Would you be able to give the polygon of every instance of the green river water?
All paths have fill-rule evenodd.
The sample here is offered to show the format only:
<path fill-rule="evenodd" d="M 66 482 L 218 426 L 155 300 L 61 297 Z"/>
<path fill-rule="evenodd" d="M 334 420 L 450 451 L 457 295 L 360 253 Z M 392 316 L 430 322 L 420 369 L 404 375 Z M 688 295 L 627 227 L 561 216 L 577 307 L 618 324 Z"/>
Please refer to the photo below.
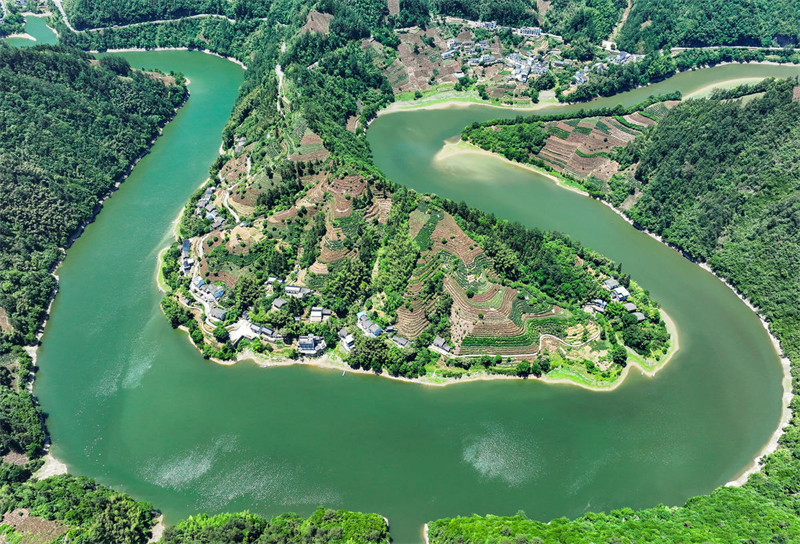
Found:
<path fill-rule="evenodd" d="M 484 107 L 389 114 L 376 120 L 368 133 L 378 165 L 393 179 L 421 191 L 432 191 L 533 226 L 564 231 L 615 259 L 660 301 L 678 324 L 682 350 L 655 379 L 634 374 L 614 393 L 597 393 L 566 385 L 546 385 L 532 380 L 470 383 L 438 388 L 304 367 L 261 369 L 245 362 L 228 368 L 203 360 L 182 333 L 171 329 L 160 312 L 155 277 L 157 252 L 169 242 L 174 222 L 191 192 L 205 179 L 244 72 L 231 62 L 197 52 L 125 53 L 132 65 L 183 71 L 190 80 L 191 98 L 97 219 L 75 243 L 58 272 L 61 284 L 39 353 L 40 372 L 35 391 L 47 413 L 54 453 L 75 474 L 90 476 L 156 505 L 169 523 L 194 513 L 249 509 L 267 516 L 291 510 L 306 514 L 318 505 L 379 512 L 389 518 L 396 543 L 420 541 L 422 523 L 434 518 L 475 513 L 512 514 L 523 508 L 530 517 L 545 519 L 625 506 L 675 505 L 731 480 L 749 464 L 779 424 L 782 371 L 773 347 L 755 315 L 717 279 L 629 225 L 599 203 L 560 188 L 540 176 L 486 157 L 464 157 L 434 165 L 431 157 L 466 124 L 506 113 Z M 657 86 L 659 91 L 679 89 L 685 92 L 730 78 L 797 75 L 799 68 L 748 65 L 724 67 L 679 75 Z M 613 98 L 610 103 L 638 101 L 654 89 Z"/>

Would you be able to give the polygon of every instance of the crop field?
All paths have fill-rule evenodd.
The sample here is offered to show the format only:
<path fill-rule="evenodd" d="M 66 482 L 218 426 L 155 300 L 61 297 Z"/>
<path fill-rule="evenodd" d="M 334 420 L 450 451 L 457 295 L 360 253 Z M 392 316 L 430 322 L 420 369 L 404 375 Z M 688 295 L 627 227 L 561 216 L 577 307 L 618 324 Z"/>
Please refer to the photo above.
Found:
<path fill-rule="evenodd" d="M 422 252 L 430 250 L 433 244 L 431 237 L 438 224 L 445 216 L 445 212 L 438 210 L 433 210 L 428 216 L 426 221 L 420 230 L 414 237 L 414 240 Z"/>
<path fill-rule="evenodd" d="M 455 255 L 460 259 L 468 266 L 472 264 L 477 256 L 483 253 L 481 247 L 465 233 L 457 224 L 451 215 L 440 212 L 444 215 L 437 222 L 433 231 L 430 236 L 433 243 L 433 251 L 445 250 Z M 427 224 L 420 233 L 426 229 Z"/>

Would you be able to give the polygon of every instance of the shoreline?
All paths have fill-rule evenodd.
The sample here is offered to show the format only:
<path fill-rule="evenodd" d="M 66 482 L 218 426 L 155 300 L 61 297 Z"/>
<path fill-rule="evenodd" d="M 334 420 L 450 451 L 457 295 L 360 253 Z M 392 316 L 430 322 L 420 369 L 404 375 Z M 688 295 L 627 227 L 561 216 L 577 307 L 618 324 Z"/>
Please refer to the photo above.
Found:
<path fill-rule="evenodd" d="M 38 41 L 35 37 L 27 33 L 14 33 L 16 34 L 11 34 L 3 37 L 1 38 L 2 40 L 9 39 L 26 39 L 34 42 Z"/>
<path fill-rule="evenodd" d="M 677 246 L 663 239 L 663 237 L 639 226 L 621 211 L 605 200 L 594 199 L 607 207 L 637 230 L 646 234 L 660 243 L 672 249 L 715 277 L 733 292 L 757 317 L 767 333 L 779 359 L 783 372 L 782 385 L 783 389 L 781 415 L 778 425 L 768 441 L 749 464 L 733 479 L 725 484 L 726 487 L 744 485 L 750 475 L 761 471 L 760 461 L 766 456 L 776 451 L 781 437 L 792 416 L 790 404 L 794 395 L 792 388 L 791 363 L 781 347 L 780 343 L 769 328 L 769 323 L 756 307 L 735 286 L 715 272 L 707 263 L 698 261 L 692 258 Z M 466 148 L 453 152 L 443 152 L 445 148 L 458 144 L 445 144 L 433 160 L 441 160 L 463 153 L 473 153 L 491 156 L 509 163 L 537 173 L 555 181 L 558 186 L 592 198 L 587 192 L 566 186 L 557 177 L 535 166 L 517 163 L 499 155 L 465 143 L 476 150 Z M 675 327 L 674 322 L 665 320 L 668 326 Z M 654 370 L 653 375 L 664 366 L 662 365 Z M 629 364 L 623 372 L 624 375 L 629 367 L 634 365 Z M 622 374 L 619 381 L 624 380 Z M 671 354 L 667 360 L 671 359 Z"/>
<path fill-rule="evenodd" d="M 61 252 L 61 257 L 54 265 L 50 273 L 55 280 L 55 286 L 50 296 L 47 307 L 44 320 L 37 331 L 35 344 L 23 347 L 32 360 L 33 367 L 37 367 L 38 351 L 42 344 L 42 339 L 46 331 L 46 327 L 51 317 L 51 311 L 59 289 L 60 279 L 57 273 L 58 269 L 67 257 L 67 251 L 80 236 L 89 224 L 93 223 L 103 208 L 103 204 L 119 189 L 124 181 L 128 178 L 139 161 L 148 154 L 158 139 L 163 133 L 163 128 L 169 123 L 174 120 L 178 112 L 186 103 L 190 95 L 188 86 L 183 100 L 173 111 L 172 116 L 167 119 L 159 126 L 146 147 L 129 165 L 125 172 L 120 176 L 99 199 L 89 218 L 81 224 L 69 238 L 66 244 L 58 248 Z M 45 463 L 36 474 L 41 479 L 51 476 L 68 473 L 67 465 L 53 456 L 50 452 L 50 435 L 43 419 L 42 426 L 44 430 L 47 442 L 44 458 Z M 33 394 L 36 381 L 34 372 L 28 386 L 29 393 Z M 34 397 L 37 408 L 39 405 L 38 400 Z"/>
<path fill-rule="evenodd" d="M 587 109 L 593 109 L 592 103 L 599 99 L 608 97 L 598 96 L 589 101 L 581 102 L 574 102 L 542 101 L 536 104 L 522 106 L 493 104 L 471 95 L 466 94 L 462 97 L 456 96 L 449 96 L 437 99 L 428 99 L 436 95 L 416 100 L 406 100 L 396 101 L 378 112 L 373 120 L 382 115 L 407 111 L 432 110 L 467 108 L 471 106 L 479 106 L 526 113 L 533 113 L 544 108 L 584 104 Z M 617 93 L 614 96 L 650 86 L 680 74 L 695 71 L 706 70 L 729 65 L 739 65 L 794 66 L 790 63 L 784 63 L 772 61 L 754 62 L 756 61 L 742 62 L 727 61 L 688 69 L 681 71 L 676 70 L 671 76 L 662 80 L 649 82 Z M 745 77 L 717 82 L 696 90 L 682 98 L 699 98 L 698 94 L 716 88 L 721 88 L 728 83 L 748 80 L 751 82 L 766 79 L 765 77 Z"/>
<path fill-rule="evenodd" d="M 579 188 L 572 186 L 564 179 L 533 165 L 529 165 L 513 161 L 503 156 L 483 149 L 463 140 L 460 139 L 456 142 L 448 142 L 435 154 L 433 160 L 435 164 L 460 155 L 471 155 L 491 157 L 502 161 L 511 166 L 532 172 L 545 177 L 564 189 L 589 197 L 589 193 Z"/>
<path fill-rule="evenodd" d="M 622 385 L 632 368 L 640 369 L 642 375 L 652 378 L 670 362 L 679 349 L 680 344 L 677 330 L 671 317 L 661 308 L 661 315 L 674 341 L 670 351 L 651 369 L 645 368 L 637 361 L 630 361 L 623 370 L 618 379 L 606 386 L 593 386 L 566 377 L 554 378 L 529 376 L 525 377 L 481 372 L 459 378 L 452 377 L 438 378 L 428 375 L 418 378 L 409 378 L 391 375 L 385 370 L 379 373 L 369 370 L 352 368 L 334 352 L 329 352 L 317 357 L 304 357 L 296 359 L 279 358 L 273 359 L 246 349 L 238 353 L 236 359 L 227 361 L 211 357 L 209 361 L 222 366 L 232 366 L 240 362 L 249 361 L 262 368 L 283 367 L 299 365 L 341 371 L 348 373 L 369 375 L 409 383 L 426 386 L 443 387 L 455 384 L 483 381 L 512 380 L 524 380 L 539 381 L 545 384 L 554 384 L 573 385 L 592 392 L 610 392 Z M 189 335 L 188 329 L 181 325 L 179 329 Z M 200 351 L 191 339 L 189 339 L 193 346 Z"/>
<path fill-rule="evenodd" d="M 113 48 L 102 51 L 96 50 L 89 50 L 86 52 L 94 54 L 137 52 L 171 51 L 195 51 L 207 54 L 230 61 L 238 65 L 245 70 L 247 70 L 247 66 L 241 61 L 233 57 L 220 54 L 207 49 L 192 48 L 186 47 L 152 47 L 148 48 Z"/>

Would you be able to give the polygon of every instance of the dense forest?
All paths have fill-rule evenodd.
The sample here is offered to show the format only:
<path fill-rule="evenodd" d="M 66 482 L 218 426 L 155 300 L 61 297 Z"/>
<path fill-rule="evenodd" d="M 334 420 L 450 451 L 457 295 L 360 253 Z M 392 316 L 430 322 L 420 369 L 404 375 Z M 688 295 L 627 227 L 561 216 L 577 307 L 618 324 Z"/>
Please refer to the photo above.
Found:
<path fill-rule="evenodd" d="M 586 41 L 596 44 L 609 37 L 615 27 L 619 22 L 623 12 L 627 5 L 626 0 L 554 0 L 542 20 L 543 28 L 548 32 L 562 36 L 566 41 L 574 46 L 582 41 Z"/>
<path fill-rule="evenodd" d="M 800 4 L 795 0 L 636 0 L 619 36 L 618 47 L 622 50 L 645 53 L 665 47 L 695 47 L 724 45 L 771 46 L 797 45 L 800 35 Z"/>
<path fill-rule="evenodd" d="M 160 542 L 162 544 L 187 544 L 244 542 L 254 544 L 333 544 L 337 543 L 360 544 L 386 544 L 390 541 L 387 524 L 382 517 L 376 514 L 365 514 L 339 510 L 333 510 L 320 507 L 307 520 L 295 514 L 285 514 L 269 519 L 250 513 L 222 514 L 211 517 L 203 514 L 179 522 L 174 526 L 167 528 Z"/>
<path fill-rule="evenodd" d="M 159 126 L 168 120 L 185 95 L 184 85 L 166 85 L 161 76 L 132 71 L 124 60 L 108 57 L 95 62 L 90 55 L 66 48 L 45 46 L 19 49 L 0 45 L 0 105 L 4 122 L 0 128 L 0 184 L 4 197 L 0 203 L 0 321 L 0 351 L 7 351 L 11 346 L 33 343 L 56 283 L 50 272 L 62 255 L 61 247 L 68 245 L 70 238 L 93 215 L 99 199 L 123 176 L 134 159 L 147 149 Z"/>
<path fill-rule="evenodd" d="M 681 248 L 692 258 L 708 262 L 715 271 L 727 279 L 765 314 L 773 330 L 782 340 L 786 352 L 793 358 L 800 357 L 800 237 L 800 127 L 796 124 L 800 114 L 797 81 L 778 80 L 770 84 L 763 93 L 745 104 L 723 97 L 688 101 L 681 104 L 657 126 L 635 140 L 619 156 L 625 164 L 638 164 L 635 177 L 642 183 L 641 197 L 629 212 L 631 219 Z"/>

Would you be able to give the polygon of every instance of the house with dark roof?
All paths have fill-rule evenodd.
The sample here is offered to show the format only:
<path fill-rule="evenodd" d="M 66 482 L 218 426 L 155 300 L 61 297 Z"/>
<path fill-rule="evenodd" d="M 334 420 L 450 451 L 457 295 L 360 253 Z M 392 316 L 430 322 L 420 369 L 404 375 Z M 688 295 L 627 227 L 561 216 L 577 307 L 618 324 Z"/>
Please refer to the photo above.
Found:
<path fill-rule="evenodd" d="M 608 290 L 612 290 L 619 286 L 619 284 L 617 280 L 613 278 L 609 278 L 611 279 L 608 279 L 603 283 L 604 287 Z"/>
<path fill-rule="evenodd" d="M 449 354 L 453 348 L 442 338 L 438 336 L 434 340 L 432 346 Z"/>
<path fill-rule="evenodd" d="M 213 307 L 209 313 L 209 317 L 213 320 L 219 321 L 223 321 L 227 315 L 227 311 L 223 309 L 218 307 Z"/>
<path fill-rule="evenodd" d="M 380 326 L 374 323 L 366 317 L 366 314 L 362 312 L 358 313 L 358 317 L 357 325 L 366 335 L 374 338 L 380 336 L 383 332 Z"/>
<path fill-rule="evenodd" d="M 634 312 L 635 312 L 637 308 L 635 304 L 630 302 L 626 303 L 624 305 L 625 310 L 629 312 L 629 313 Z"/>
<path fill-rule="evenodd" d="M 284 290 L 286 295 L 302 299 L 313 291 L 310 289 L 292 285 L 287 285 Z"/>
<path fill-rule="evenodd" d="M 391 339 L 397 347 L 401 348 L 401 349 L 406 347 L 411 346 L 411 342 L 407 339 L 396 335 Z"/>
<path fill-rule="evenodd" d="M 637 322 L 641 322 L 645 320 L 646 318 L 644 314 L 640 312 L 634 312 L 632 315 L 637 318 Z"/>
<path fill-rule="evenodd" d="M 282 298 L 278 297 L 279 298 L 274 299 L 272 303 L 272 309 L 276 310 L 280 310 L 286 303 L 287 305 L 287 301 Z"/>

